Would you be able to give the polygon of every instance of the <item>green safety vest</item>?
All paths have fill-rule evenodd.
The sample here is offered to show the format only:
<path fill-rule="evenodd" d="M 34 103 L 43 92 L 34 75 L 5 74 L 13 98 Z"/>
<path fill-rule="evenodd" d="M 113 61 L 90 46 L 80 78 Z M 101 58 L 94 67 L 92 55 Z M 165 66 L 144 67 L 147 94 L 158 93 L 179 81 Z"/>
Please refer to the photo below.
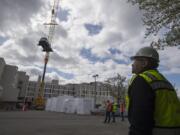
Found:
<path fill-rule="evenodd" d="M 176 92 L 173 87 L 165 77 L 156 70 L 149 70 L 139 74 L 139 76 L 143 77 L 146 81 L 151 87 L 155 92 L 155 110 L 154 115 L 155 127 L 180 127 L 180 102 L 177 96 Z M 129 86 L 131 85 L 133 81 L 137 76 L 137 75 L 134 75 L 130 81 Z"/>

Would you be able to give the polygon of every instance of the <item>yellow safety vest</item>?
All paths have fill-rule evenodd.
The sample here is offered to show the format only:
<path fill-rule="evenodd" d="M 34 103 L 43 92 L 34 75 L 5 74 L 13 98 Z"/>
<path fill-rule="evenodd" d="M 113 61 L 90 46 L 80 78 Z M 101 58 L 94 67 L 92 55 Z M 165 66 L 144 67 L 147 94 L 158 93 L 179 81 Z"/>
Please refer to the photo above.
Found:
<path fill-rule="evenodd" d="M 115 102 L 112 106 L 112 111 L 115 112 L 117 111 L 117 104 Z"/>
<path fill-rule="evenodd" d="M 146 81 L 151 87 L 155 92 L 155 110 L 154 115 L 155 127 L 170 127 L 168 128 L 175 127 L 180 127 L 180 102 L 177 96 L 176 92 L 173 87 L 165 77 L 156 70 L 149 70 L 139 74 L 139 76 L 143 77 Z M 133 81 L 137 76 L 137 75 L 134 75 L 131 80 L 129 86 L 131 85 Z"/>

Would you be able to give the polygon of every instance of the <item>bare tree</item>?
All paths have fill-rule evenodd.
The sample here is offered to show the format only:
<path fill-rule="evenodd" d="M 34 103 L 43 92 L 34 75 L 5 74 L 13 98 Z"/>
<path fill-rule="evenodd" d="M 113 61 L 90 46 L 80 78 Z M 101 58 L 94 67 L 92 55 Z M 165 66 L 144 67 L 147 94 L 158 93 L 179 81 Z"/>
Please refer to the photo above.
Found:
<path fill-rule="evenodd" d="M 107 79 L 106 82 L 110 91 L 112 96 L 117 98 L 118 103 L 120 103 L 121 98 L 123 100 L 124 100 L 126 88 L 124 83 L 126 79 L 126 77 L 124 77 L 119 74 L 117 74 L 117 76 L 110 78 Z"/>

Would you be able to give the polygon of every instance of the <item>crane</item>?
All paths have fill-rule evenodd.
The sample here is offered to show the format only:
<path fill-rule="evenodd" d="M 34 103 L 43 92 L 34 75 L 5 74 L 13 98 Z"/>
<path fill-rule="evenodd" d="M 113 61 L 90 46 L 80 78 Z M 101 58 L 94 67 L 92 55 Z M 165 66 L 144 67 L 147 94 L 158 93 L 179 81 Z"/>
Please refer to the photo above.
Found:
<path fill-rule="evenodd" d="M 43 24 L 49 26 L 49 30 L 48 35 L 47 37 L 42 37 L 39 42 L 38 45 L 42 47 L 44 52 L 45 52 L 44 65 L 42 80 L 41 79 L 40 87 L 38 93 L 39 91 L 37 98 L 35 100 L 35 109 L 39 110 L 43 110 L 45 107 L 44 90 L 44 81 L 45 77 L 46 69 L 50 54 L 50 52 L 54 52 L 53 51 L 51 47 L 51 45 L 52 43 L 55 30 L 55 26 L 57 25 L 56 20 L 57 15 L 58 11 L 59 4 L 59 0 L 53 0 L 53 4 L 51 12 L 51 18 L 49 23 L 45 23 Z"/>

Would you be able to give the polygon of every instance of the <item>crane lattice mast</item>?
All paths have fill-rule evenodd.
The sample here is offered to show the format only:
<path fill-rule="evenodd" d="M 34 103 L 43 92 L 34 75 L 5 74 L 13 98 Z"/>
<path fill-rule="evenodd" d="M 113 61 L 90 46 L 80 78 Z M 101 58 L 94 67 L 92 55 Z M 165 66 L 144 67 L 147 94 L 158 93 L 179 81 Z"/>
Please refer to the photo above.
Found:
<path fill-rule="evenodd" d="M 44 60 L 44 65 L 43 74 L 41 82 L 38 96 L 35 102 L 36 102 L 36 106 L 40 108 L 44 108 L 45 103 L 44 100 L 44 82 L 46 70 L 47 63 L 48 63 L 50 51 L 51 53 L 52 51 L 51 45 L 52 43 L 55 30 L 55 26 L 57 25 L 56 20 L 57 15 L 58 11 L 59 4 L 59 0 L 53 0 L 53 6 L 51 12 L 51 19 L 49 23 L 45 23 L 44 25 L 48 25 L 49 26 L 49 30 L 47 38 L 45 37 L 41 38 L 39 42 L 39 46 L 40 44 L 43 48 L 43 52 L 44 51 L 46 52 Z"/>

